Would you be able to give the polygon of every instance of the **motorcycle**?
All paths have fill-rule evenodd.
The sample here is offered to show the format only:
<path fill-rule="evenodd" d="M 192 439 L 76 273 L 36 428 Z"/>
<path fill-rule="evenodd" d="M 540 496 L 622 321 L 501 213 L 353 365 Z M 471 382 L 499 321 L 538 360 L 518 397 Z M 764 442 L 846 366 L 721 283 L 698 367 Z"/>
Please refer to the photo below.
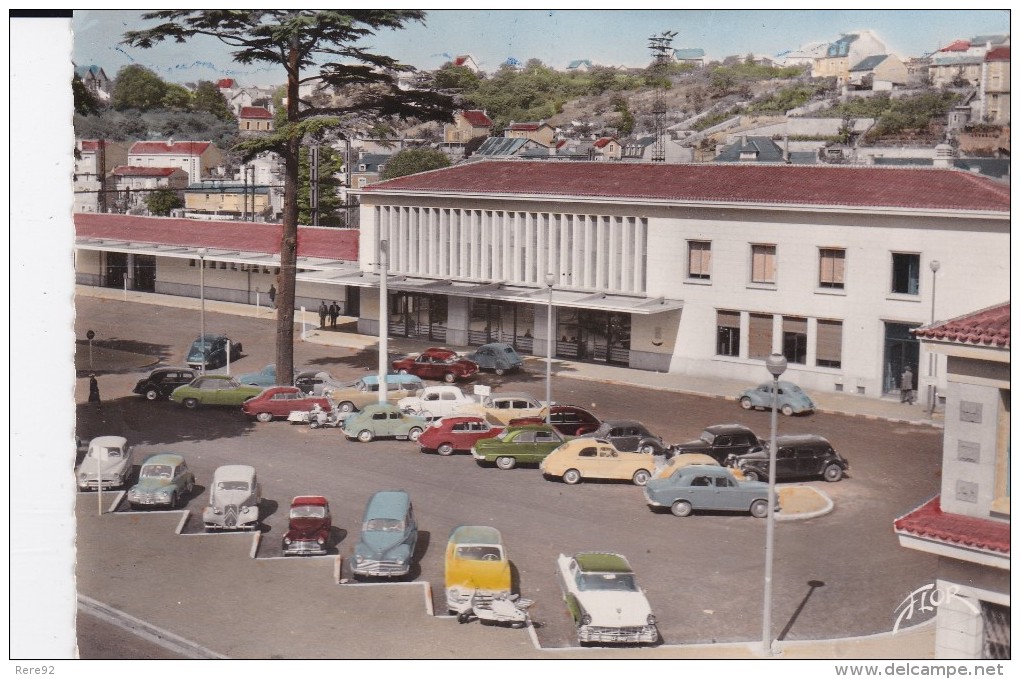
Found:
<path fill-rule="evenodd" d="M 469 600 L 456 609 L 458 623 L 464 624 L 474 619 L 481 621 L 487 621 L 493 624 L 506 624 L 514 628 L 521 628 L 526 626 L 529 620 L 528 609 L 534 604 L 533 600 L 520 598 L 518 594 L 506 595 L 498 595 L 489 602 L 476 601 L 477 593 L 473 593 Z"/>
<path fill-rule="evenodd" d="M 309 414 L 309 425 L 311 429 L 326 428 L 337 428 L 342 427 L 346 413 L 341 414 L 335 407 L 328 412 L 316 406 Z"/>

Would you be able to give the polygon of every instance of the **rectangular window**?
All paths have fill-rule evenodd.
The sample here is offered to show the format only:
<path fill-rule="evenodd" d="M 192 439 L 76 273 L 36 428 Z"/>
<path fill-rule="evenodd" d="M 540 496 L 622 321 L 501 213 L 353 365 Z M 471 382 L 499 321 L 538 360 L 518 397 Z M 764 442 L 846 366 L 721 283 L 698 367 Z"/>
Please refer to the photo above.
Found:
<path fill-rule="evenodd" d="M 807 352 L 807 319 L 798 317 L 783 317 L 783 354 L 789 363 L 798 364 L 805 364 Z"/>
<path fill-rule="evenodd" d="M 711 243 L 708 241 L 688 241 L 688 278 L 706 280 L 710 280 L 711 276 Z"/>
<path fill-rule="evenodd" d="M 827 320 L 819 319 L 817 323 L 816 344 L 817 342 L 816 359 L 816 365 L 820 367 L 841 368 L 842 322 L 837 320 Z"/>
<path fill-rule="evenodd" d="M 776 281 L 776 245 L 752 244 L 752 253 L 751 280 L 754 283 L 774 284 Z"/>
<path fill-rule="evenodd" d="M 892 253 L 892 293 L 915 295 L 919 294 L 919 272 L 920 254 Z"/>
<path fill-rule="evenodd" d="M 772 340 L 773 318 L 771 314 L 750 314 L 749 331 L 749 351 L 748 356 L 752 359 L 764 359 L 770 355 L 772 351 Z"/>
<path fill-rule="evenodd" d="M 716 351 L 717 355 L 738 357 L 740 349 L 740 312 L 718 310 L 717 315 L 717 346 Z"/>
<path fill-rule="evenodd" d="M 827 248 L 820 248 L 819 253 L 820 270 L 819 277 L 819 286 L 823 288 L 840 289 L 844 289 L 845 281 L 845 250 L 841 249 Z"/>

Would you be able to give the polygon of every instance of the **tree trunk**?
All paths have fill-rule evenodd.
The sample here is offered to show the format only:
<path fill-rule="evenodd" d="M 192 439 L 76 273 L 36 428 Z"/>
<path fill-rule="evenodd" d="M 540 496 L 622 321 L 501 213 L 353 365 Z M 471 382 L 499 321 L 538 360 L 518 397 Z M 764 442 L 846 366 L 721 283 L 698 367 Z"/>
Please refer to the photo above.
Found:
<path fill-rule="evenodd" d="M 287 140 L 284 160 L 285 165 L 283 218 L 280 251 L 281 271 L 277 298 L 276 357 L 276 384 L 287 385 L 292 384 L 294 365 L 294 327 L 298 207 L 297 196 L 299 169 L 300 137 L 296 135 Z M 298 61 L 299 55 L 295 38 L 288 55 L 287 120 L 295 123 L 298 118 L 299 93 L 298 86 L 299 72 Z"/>

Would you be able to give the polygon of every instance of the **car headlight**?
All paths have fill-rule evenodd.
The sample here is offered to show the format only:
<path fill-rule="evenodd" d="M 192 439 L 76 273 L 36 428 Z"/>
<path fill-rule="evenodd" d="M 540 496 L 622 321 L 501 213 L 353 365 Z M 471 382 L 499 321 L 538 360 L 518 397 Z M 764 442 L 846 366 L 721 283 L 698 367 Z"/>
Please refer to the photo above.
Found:
<path fill-rule="evenodd" d="M 317 542 L 320 546 L 325 544 L 325 538 L 321 537 L 320 536 L 317 540 Z"/>
<path fill-rule="evenodd" d="M 223 511 L 220 507 L 214 506 L 212 508 L 212 513 L 215 515 L 219 515 L 223 513 Z"/>
<path fill-rule="evenodd" d="M 78 479 L 79 477 L 79 481 L 83 482 L 87 480 L 87 478 L 88 478 L 86 473 L 80 473 Z"/>
<path fill-rule="evenodd" d="M 647 624 L 650 625 L 655 625 L 657 622 L 657 620 L 653 613 L 652 615 L 651 612 L 647 617 Z"/>
<path fill-rule="evenodd" d="M 163 488 L 165 489 L 160 489 L 156 494 L 161 497 L 169 497 L 171 490 L 168 488 Z"/>
<path fill-rule="evenodd" d="M 582 625 L 590 625 L 592 621 L 591 615 L 585 613 L 581 616 L 580 623 Z"/>
<path fill-rule="evenodd" d="M 355 562 L 359 564 L 363 563 L 365 559 L 362 555 L 358 554 L 356 555 L 355 556 Z"/>
<path fill-rule="evenodd" d="M 290 545 L 292 541 L 291 540 L 289 537 L 285 537 L 283 540 L 284 545 Z"/>

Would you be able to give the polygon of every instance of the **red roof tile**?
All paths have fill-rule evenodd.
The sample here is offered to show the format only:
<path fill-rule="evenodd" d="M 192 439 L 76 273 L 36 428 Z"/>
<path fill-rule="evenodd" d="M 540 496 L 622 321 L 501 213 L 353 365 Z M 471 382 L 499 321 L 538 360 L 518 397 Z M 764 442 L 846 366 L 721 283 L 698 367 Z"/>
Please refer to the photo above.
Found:
<path fill-rule="evenodd" d="M 1007 302 L 930 326 L 923 327 L 913 330 L 916 337 L 920 338 L 987 346 L 993 345 L 1008 349 L 1010 345 L 1010 303 Z"/>
<path fill-rule="evenodd" d="M 251 107 L 241 107 L 239 118 L 249 118 L 270 119 L 274 116 L 269 110 L 264 107 Z"/>
<path fill-rule="evenodd" d="M 1010 522 L 1000 521 L 942 512 L 940 504 L 940 497 L 937 496 L 927 503 L 894 521 L 894 529 L 899 533 L 904 533 L 920 538 L 932 540 L 959 547 L 989 552 L 995 552 L 1006 556 L 1010 556 Z"/>
<path fill-rule="evenodd" d="M 484 111 L 478 110 L 466 110 L 461 112 L 462 115 L 468 123 L 475 127 L 492 127 L 492 120 L 486 115 Z"/>
<path fill-rule="evenodd" d="M 81 150 L 88 152 L 97 151 L 100 147 L 101 144 L 105 145 L 105 140 L 81 140 Z"/>
<path fill-rule="evenodd" d="M 611 137 L 603 137 L 594 142 L 593 146 L 597 148 L 602 148 L 606 146 L 612 142 L 616 140 Z"/>
<path fill-rule="evenodd" d="M 200 156 L 213 144 L 207 141 L 140 141 L 133 143 L 129 150 L 129 155 L 185 155 Z"/>
<path fill-rule="evenodd" d="M 216 86 L 221 89 L 232 89 L 235 85 L 235 80 L 231 78 L 225 78 L 219 80 Z"/>
<path fill-rule="evenodd" d="M 956 40 L 938 51 L 942 52 L 955 52 L 968 50 L 971 46 L 969 40 Z"/>
<path fill-rule="evenodd" d="M 236 221 L 213 221 L 106 214 L 102 213 L 75 213 L 73 218 L 77 237 L 96 238 L 187 247 L 202 247 L 234 251 L 279 254 L 282 225 Z M 355 229 L 344 229 L 317 227 L 299 227 L 297 255 L 305 257 L 315 257 L 355 262 L 359 259 L 359 231 Z"/>
<path fill-rule="evenodd" d="M 364 189 L 368 193 L 392 190 L 423 192 L 517 194 L 541 196 L 570 196 L 705 202 L 960 210 L 1008 212 L 1010 208 L 1010 188 L 966 172 L 942 169 L 891 168 L 832 166 L 773 166 L 697 164 L 606 163 L 602 162 L 534 163 L 522 172 L 521 161 L 492 160 L 476 162 L 380 182 Z"/>
<path fill-rule="evenodd" d="M 462 66 L 466 64 L 467 60 L 471 58 L 469 55 L 462 55 L 456 57 L 453 62 L 455 66 Z"/>
<path fill-rule="evenodd" d="M 521 123 L 513 123 L 508 126 L 508 129 L 516 131 L 537 131 L 545 123 L 531 122 L 525 122 Z"/>
<path fill-rule="evenodd" d="M 1010 46 L 1002 46 L 991 49 L 987 53 L 985 59 L 987 61 L 1010 61 Z"/>
<path fill-rule="evenodd" d="M 112 174 L 120 176 L 142 176 L 165 177 L 178 173 L 182 175 L 187 176 L 186 172 L 179 168 L 157 167 L 119 166 L 112 171 Z"/>

